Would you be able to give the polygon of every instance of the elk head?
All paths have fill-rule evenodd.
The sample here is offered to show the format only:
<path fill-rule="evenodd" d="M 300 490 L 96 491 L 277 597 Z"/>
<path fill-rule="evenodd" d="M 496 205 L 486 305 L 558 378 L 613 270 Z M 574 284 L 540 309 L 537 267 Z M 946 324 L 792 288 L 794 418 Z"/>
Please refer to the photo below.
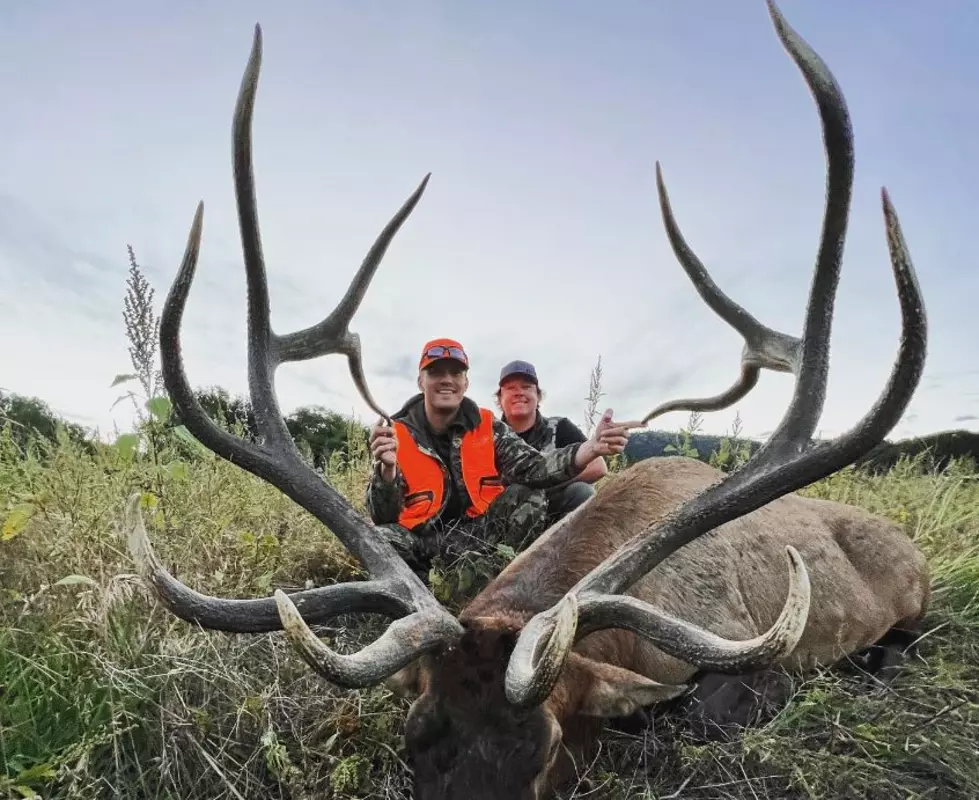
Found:
<path fill-rule="evenodd" d="M 363 688 L 395 676 L 417 696 L 407 718 L 406 737 L 415 770 L 416 798 L 539 797 L 547 789 L 563 740 L 568 713 L 601 717 L 621 713 L 684 691 L 572 653 L 573 645 L 584 636 L 611 628 L 625 629 L 698 668 L 737 673 L 765 665 L 791 652 L 805 629 L 809 605 L 809 576 L 798 552 L 786 549 L 789 589 L 782 613 L 771 629 L 750 641 L 731 641 L 670 616 L 624 592 L 671 553 L 701 535 L 845 467 L 878 444 L 902 416 L 920 379 L 926 352 L 926 320 L 921 296 L 896 215 L 885 190 L 882 197 L 888 244 L 902 315 L 902 334 L 897 361 L 877 403 L 855 427 L 832 442 L 811 442 L 824 400 L 833 309 L 849 213 L 853 171 L 852 132 L 844 97 L 827 66 L 787 24 L 772 1 L 766 0 L 778 37 L 801 71 L 819 109 L 829 167 L 822 235 L 801 339 L 766 328 L 720 290 L 684 240 L 673 217 L 658 163 L 657 182 L 664 221 L 673 250 L 705 302 L 745 338 L 740 380 L 732 389 L 712 399 L 675 401 L 657 407 L 642 422 L 675 408 L 717 410 L 748 394 L 763 368 L 795 374 L 794 398 L 774 434 L 746 465 L 675 509 L 669 516 L 634 538 L 542 612 L 511 621 L 504 614 L 460 622 L 447 612 L 368 520 L 300 458 L 284 424 L 274 392 L 274 372 L 280 364 L 337 352 L 347 357 L 353 381 L 369 406 L 386 419 L 365 383 L 359 338 L 348 327 L 389 244 L 424 192 L 428 175 L 382 231 L 337 307 L 319 324 L 284 336 L 271 331 L 269 297 L 257 218 L 251 155 L 251 123 L 261 57 L 261 31 L 258 25 L 237 101 L 233 127 L 233 166 L 248 293 L 248 378 L 261 443 L 249 445 L 214 425 L 196 401 L 181 364 L 179 326 L 196 266 L 202 230 L 202 205 L 197 208 L 183 260 L 162 312 L 160 336 L 164 383 L 184 424 L 208 449 L 271 483 L 327 526 L 366 569 L 371 579 L 253 600 L 232 600 L 201 595 L 170 575 L 152 550 L 134 498 L 130 503 L 130 548 L 142 571 L 165 605 L 177 616 L 207 628 L 235 632 L 283 631 L 311 667 L 338 687 Z M 309 624 L 356 612 L 384 614 L 395 619 L 379 639 L 350 656 L 334 652 L 311 631 Z M 557 713 L 565 687 L 578 686 L 576 707 Z"/>

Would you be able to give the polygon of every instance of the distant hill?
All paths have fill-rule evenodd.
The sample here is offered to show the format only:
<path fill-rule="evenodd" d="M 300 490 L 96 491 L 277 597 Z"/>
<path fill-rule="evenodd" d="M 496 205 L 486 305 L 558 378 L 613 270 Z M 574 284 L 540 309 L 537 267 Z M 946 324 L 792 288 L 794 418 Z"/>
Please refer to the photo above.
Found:
<path fill-rule="evenodd" d="M 930 467 L 937 470 L 944 470 L 952 459 L 972 459 L 979 465 L 979 432 L 960 430 L 952 430 L 906 439 L 893 443 L 885 441 L 872 450 L 867 456 L 856 463 L 858 467 L 875 474 L 885 472 L 893 468 L 902 455 L 913 457 L 923 456 Z"/>
<path fill-rule="evenodd" d="M 944 470 L 953 459 L 973 459 L 979 465 L 979 432 L 953 430 L 895 441 L 885 441 L 872 450 L 868 455 L 856 462 L 858 468 L 877 475 L 892 469 L 903 455 L 910 458 L 923 457 L 931 469 Z M 676 454 L 667 450 L 668 446 L 678 447 L 679 434 L 675 432 L 655 430 L 632 434 L 624 454 L 628 464 L 652 457 L 659 457 Z M 697 452 L 697 459 L 707 462 L 712 454 L 721 448 L 724 437 L 696 433 L 689 436 L 689 443 Z M 753 454 L 762 445 L 759 441 L 748 439 L 738 439 L 740 443 L 747 444 Z"/>
<path fill-rule="evenodd" d="M 631 434 L 624 453 L 627 462 L 631 464 L 646 458 L 677 454 L 666 450 L 667 446 L 677 447 L 679 436 L 677 432 L 654 430 Z M 707 462 L 713 452 L 720 450 L 724 437 L 695 433 L 689 436 L 689 444 L 697 450 L 697 459 Z M 748 444 L 753 454 L 760 446 L 761 442 L 745 439 L 737 440 Z"/>

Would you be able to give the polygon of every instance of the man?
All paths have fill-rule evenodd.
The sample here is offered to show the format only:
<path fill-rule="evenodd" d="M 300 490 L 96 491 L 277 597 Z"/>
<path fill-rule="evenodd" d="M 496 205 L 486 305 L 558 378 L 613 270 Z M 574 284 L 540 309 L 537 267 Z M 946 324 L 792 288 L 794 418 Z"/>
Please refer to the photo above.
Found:
<path fill-rule="evenodd" d="M 539 408 L 543 396 L 534 364 L 521 360 L 514 360 L 501 368 L 496 399 L 502 413 L 502 421 L 507 424 L 526 442 L 543 454 L 586 440 L 584 433 L 567 417 L 542 415 Z M 554 522 L 579 506 L 596 493 L 592 484 L 608 473 L 604 458 L 596 458 L 587 465 L 572 482 L 546 491 L 549 521 Z"/>
<path fill-rule="evenodd" d="M 542 490 L 572 481 L 595 459 L 624 450 L 628 429 L 612 422 L 608 409 L 592 438 L 541 454 L 493 415 L 467 397 L 469 358 L 459 341 L 438 338 L 425 344 L 419 361 L 417 383 L 420 392 L 393 415 L 391 427 L 380 422 L 371 430 L 370 445 L 374 460 L 367 490 L 367 508 L 371 518 L 416 571 L 426 572 L 436 554 L 455 558 L 468 550 L 491 552 L 499 543 L 521 550 L 547 528 L 547 501 Z"/>

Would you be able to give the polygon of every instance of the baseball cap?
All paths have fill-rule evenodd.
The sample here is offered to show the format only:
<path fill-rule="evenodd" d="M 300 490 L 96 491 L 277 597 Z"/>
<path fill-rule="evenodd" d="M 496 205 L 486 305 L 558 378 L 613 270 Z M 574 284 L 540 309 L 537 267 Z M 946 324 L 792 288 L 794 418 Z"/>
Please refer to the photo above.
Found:
<path fill-rule="evenodd" d="M 469 368 L 469 359 L 462 345 L 457 341 L 446 338 L 437 338 L 426 343 L 422 349 L 419 365 L 419 370 L 424 369 L 436 361 L 443 359 L 450 359 L 459 362 L 467 369 Z"/>
<path fill-rule="evenodd" d="M 537 375 L 535 368 L 531 363 L 521 360 L 514 360 L 505 365 L 501 370 L 499 380 L 499 385 L 501 385 L 505 379 L 513 375 L 521 375 L 530 379 L 535 385 L 539 385 Z"/>

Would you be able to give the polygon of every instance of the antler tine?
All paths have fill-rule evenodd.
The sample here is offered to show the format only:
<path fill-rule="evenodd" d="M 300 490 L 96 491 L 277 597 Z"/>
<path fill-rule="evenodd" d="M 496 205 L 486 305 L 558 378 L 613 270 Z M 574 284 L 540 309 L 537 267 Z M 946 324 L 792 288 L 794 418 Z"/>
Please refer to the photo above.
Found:
<path fill-rule="evenodd" d="M 666 413 L 678 410 L 701 411 L 714 411 L 726 408 L 746 396 L 757 383 L 760 376 L 760 368 L 746 363 L 743 358 L 741 373 L 735 384 L 723 393 L 707 398 L 684 398 L 666 402 L 655 408 L 640 421 L 638 425 L 645 425 L 653 419 Z"/>
<path fill-rule="evenodd" d="M 432 175 L 428 172 L 417 188 L 381 232 L 373 244 L 344 296 L 333 311 L 320 323 L 296 332 L 277 336 L 275 342 L 280 362 L 305 360 L 331 353 L 341 353 L 347 356 L 352 379 L 368 406 L 382 418 L 389 420 L 390 416 L 375 401 L 367 385 L 363 369 L 361 349 L 359 336 L 349 331 L 349 326 L 390 243 L 419 201 Z"/>
<path fill-rule="evenodd" d="M 812 280 L 798 359 L 793 371 L 796 376 L 794 395 L 780 425 L 770 438 L 766 450 L 775 460 L 795 454 L 809 442 L 815 431 L 824 404 L 829 365 L 829 353 L 835 298 L 840 276 L 851 201 L 854 169 L 854 153 L 851 121 L 842 90 L 827 65 L 789 25 L 772 0 L 766 0 L 779 39 L 800 70 L 816 101 L 823 124 L 822 129 L 827 158 L 827 178 L 826 203 L 816 265 Z M 899 275 L 901 267 L 892 261 L 895 274 Z"/>
<path fill-rule="evenodd" d="M 261 28 L 256 24 L 253 44 L 235 107 L 233 130 L 234 175 L 248 292 L 248 374 L 252 405 L 263 443 L 250 445 L 218 427 L 201 408 L 186 378 L 181 355 L 179 329 L 199 255 L 203 221 L 203 204 L 198 205 L 181 266 L 164 306 L 160 328 L 161 358 L 165 386 L 183 423 L 209 449 L 273 485 L 327 526 L 370 574 L 374 580 L 324 587 L 300 593 L 250 600 L 235 600 L 210 597 L 194 592 L 167 572 L 151 547 L 139 510 L 139 495 L 132 497 L 128 507 L 129 547 L 145 578 L 174 614 L 205 627 L 236 632 L 272 631 L 291 625 L 290 640 L 295 640 L 293 617 L 301 607 L 311 621 L 321 621 L 341 613 L 368 612 L 407 617 L 397 621 L 373 645 L 353 655 L 338 655 L 319 643 L 323 675 L 341 686 L 362 686 L 380 680 L 460 632 L 462 627 L 440 604 L 384 537 L 334 488 L 304 462 L 289 435 L 275 396 L 274 374 L 279 363 L 330 353 L 346 353 L 354 383 L 374 410 L 380 410 L 368 391 L 361 363 L 359 338 L 347 328 L 390 241 L 421 197 L 427 178 L 381 233 L 337 308 L 321 325 L 280 338 L 271 331 L 269 294 L 259 231 L 251 153 L 251 123 L 261 60 Z"/>
<path fill-rule="evenodd" d="M 350 332 L 349 327 L 390 244 L 420 200 L 432 175 L 428 172 L 419 185 L 380 232 L 340 301 L 331 313 L 319 323 L 293 333 L 277 335 L 270 329 L 268 292 L 258 224 L 251 152 L 251 127 L 261 61 L 261 30 L 257 25 L 253 48 L 241 85 L 234 120 L 235 181 L 244 253 L 250 288 L 250 313 L 255 315 L 255 332 L 252 341 L 266 341 L 256 367 L 273 370 L 282 363 L 306 360 L 329 354 L 342 354 L 347 357 L 351 375 L 358 391 L 371 409 L 386 420 L 390 418 L 371 395 L 364 373 L 359 335 Z M 268 416 L 273 435 L 282 440 L 290 438 L 276 407 Z M 271 394 L 265 402 L 275 403 Z"/>
<path fill-rule="evenodd" d="M 151 546 L 139 508 L 141 493 L 130 495 L 126 510 L 129 549 L 138 563 L 142 574 L 166 607 L 181 619 L 210 629 L 236 633 L 262 633 L 282 629 L 282 624 L 277 606 L 271 598 L 232 600 L 205 595 L 191 589 L 179 581 L 167 570 Z M 363 581 L 355 583 L 334 584 L 294 593 L 290 597 L 311 624 L 324 622 L 340 614 L 361 613 L 382 613 L 397 617 L 414 611 L 403 597 L 391 592 L 389 584 L 382 581 Z"/>
<path fill-rule="evenodd" d="M 717 285 L 702 262 L 686 241 L 675 218 L 663 178 L 661 164 L 656 161 L 656 180 L 664 226 L 673 251 L 698 293 L 711 310 L 743 336 L 745 342 L 741 358 L 741 374 L 733 386 L 720 394 L 705 398 L 687 398 L 668 401 L 656 407 L 643 418 L 642 425 L 663 414 L 678 410 L 697 411 L 717 411 L 729 407 L 747 395 L 758 382 L 761 369 L 795 373 L 799 367 L 801 340 L 763 325 L 756 318 L 726 295 Z"/>
<path fill-rule="evenodd" d="M 262 433 L 282 447 L 291 441 L 272 389 L 274 371 L 283 363 L 310 359 L 329 354 L 346 355 L 355 386 L 369 407 L 386 420 L 390 417 L 377 403 L 368 387 L 362 364 L 360 338 L 349 331 L 349 327 L 391 242 L 418 203 L 432 174 L 426 174 L 421 183 L 381 231 L 335 309 L 320 323 L 293 333 L 278 335 L 271 330 L 269 296 L 259 228 L 252 162 L 252 122 L 262 55 L 261 27 L 256 26 L 253 48 L 242 80 L 235 111 L 233 130 L 235 184 L 244 257 L 249 286 L 249 344 L 255 355 L 250 361 L 256 420 Z"/>
<path fill-rule="evenodd" d="M 520 706 L 539 703 L 547 696 L 573 644 L 584 635 L 608 627 L 627 627 L 670 653 L 700 667 L 737 672 L 792 652 L 805 627 L 809 600 L 808 576 L 797 552 L 787 547 L 790 562 L 788 594 L 782 614 L 770 630 L 750 642 L 730 642 L 620 594 L 672 553 L 699 536 L 831 474 L 860 458 L 885 437 L 904 413 L 921 378 L 927 349 L 927 322 L 921 293 L 896 213 L 885 190 L 881 190 L 888 246 L 902 317 L 902 334 L 897 359 L 878 401 L 853 428 L 835 440 L 814 444 L 810 441 L 824 401 L 833 306 L 847 225 L 852 179 L 852 140 L 845 100 L 829 69 L 783 18 L 772 0 L 766 0 L 779 38 L 800 69 L 817 102 L 823 127 L 828 166 L 827 198 L 820 249 L 811 289 L 804 335 L 798 347 L 795 394 L 775 433 L 745 466 L 675 509 L 670 515 L 632 539 L 570 590 L 576 602 L 563 601 L 532 619 L 524 629 L 511 658 L 505 686 L 509 699 Z"/>
<path fill-rule="evenodd" d="M 380 638 L 353 655 L 340 655 L 329 648 L 313 633 L 289 596 L 277 589 L 275 597 L 285 633 L 290 643 L 313 669 L 333 683 L 345 688 L 358 689 L 374 685 L 406 666 L 423 654 L 437 650 L 448 640 L 458 635 L 461 628 L 453 617 L 447 614 L 435 616 L 427 611 L 420 611 L 394 621 Z"/>

